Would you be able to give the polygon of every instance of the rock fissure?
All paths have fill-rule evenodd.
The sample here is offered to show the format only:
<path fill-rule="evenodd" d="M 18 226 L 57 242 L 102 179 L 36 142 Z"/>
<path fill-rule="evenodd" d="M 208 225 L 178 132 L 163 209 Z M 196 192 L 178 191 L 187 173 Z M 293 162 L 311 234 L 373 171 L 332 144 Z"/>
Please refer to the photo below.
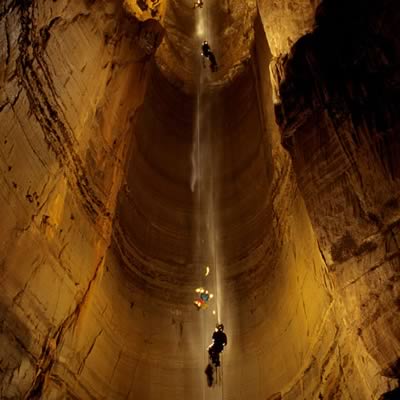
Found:
<path fill-rule="evenodd" d="M 57 360 L 57 351 L 60 351 L 59 346 L 62 346 L 66 335 L 77 326 L 79 319 L 84 308 L 87 304 L 93 286 L 96 282 L 103 266 L 103 257 L 96 267 L 93 277 L 90 280 L 84 293 L 79 302 L 77 302 L 74 309 L 56 329 L 54 334 L 49 333 L 42 348 L 42 352 L 38 359 L 36 364 L 37 366 L 36 375 L 32 383 L 30 388 L 24 397 L 25 400 L 32 400 L 41 399 L 45 389 L 46 389 L 46 383 Z M 87 358 L 93 348 L 98 336 L 103 332 L 101 331 L 96 337 L 86 357 Z"/>
<path fill-rule="evenodd" d="M 90 355 L 95 345 L 98 338 L 103 332 L 103 330 L 102 330 L 97 334 L 96 335 L 91 344 L 80 365 L 77 372 L 79 376 L 79 374 L 81 374 L 83 369 L 84 369 L 86 361 Z"/>
<path fill-rule="evenodd" d="M 52 94 L 53 98 L 57 98 L 48 70 L 45 66 L 45 62 L 41 60 L 41 52 L 38 51 L 39 45 L 36 40 L 32 13 L 36 2 L 32 0 L 22 2 L 20 6 L 21 18 L 21 33 L 18 40 L 20 55 L 17 63 L 19 66 L 19 76 L 30 103 L 31 110 L 45 133 L 45 138 L 48 144 L 53 150 L 61 165 L 70 169 L 74 179 L 71 183 L 77 189 L 83 200 L 83 204 L 90 217 L 94 219 L 100 215 L 109 218 L 109 213 L 104 204 L 96 195 L 92 187 L 82 166 L 82 161 L 73 148 L 73 137 L 61 120 L 59 107 L 55 103 L 51 104 L 50 100 L 47 95 L 48 92 Z M 46 83 L 46 90 L 33 65 L 36 60 L 41 69 Z"/>

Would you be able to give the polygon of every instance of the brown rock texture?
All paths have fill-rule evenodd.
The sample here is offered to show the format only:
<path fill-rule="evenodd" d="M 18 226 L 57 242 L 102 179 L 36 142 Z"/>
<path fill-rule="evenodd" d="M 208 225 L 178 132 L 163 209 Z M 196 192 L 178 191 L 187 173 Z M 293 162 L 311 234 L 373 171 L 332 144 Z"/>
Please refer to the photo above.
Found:
<path fill-rule="evenodd" d="M 396 398 L 399 375 L 399 121 L 399 11 L 395 1 L 293 0 L 276 1 L 204 0 L 204 9 L 193 9 L 192 1 L 124 0 L 3 1 L 0 5 L 0 315 L 0 399 L 48 399 L 233 400 L 364 399 Z M 217 386 L 207 388 L 204 372 L 211 335 L 218 317 L 224 324 L 228 339 Z M 208 310 L 195 311 L 192 303 L 195 287 L 207 284 L 216 296 Z M 200 66 L 200 43 L 208 39 L 221 67 L 213 74 Z M 211 267 L 211 278 L 204 278 L 204 265 Z"/>
<path fill-rule="evenodd" d="M 276 57 L 289 52 L 293 44 L 304 35 L 312 31 L 314 26 L 315 14 L 316 8 L 322 2 L 319 0 L 284 0 L 280 1 L 274 0 L 259 0 L 258 5 L 259 11 L 266 34 L 271 53 Z"/>
<path fill-rule="evenodd" d="M 280 76 L 279 92 L 281 101 L 276 107 L 283 145 L 290 151 L 299 187 L 302 193 L 323 254 L 334 282 L 338 299 L 344 308 L 344 325 L 352 332 L 356 334 L 370 356 L 376 361 L 383 376 L 398 377 L 399 342 L 398 293 L 399 256 L 397 241 L 398 222 L 399 170 L 398 160 L 399 142 L 399 42 L 397 33 L 398 15 L 394 2 L 356 2 L 349 7 L 348 3 L 324 1 L 316 12 L 316 29 L 298 41 L 288 56 L 281 57 L 274 65 L 276 76 Z"/>
<path fill-rule="evenodd" d="M 116 197 L 123 178 L 124 161 L 129 147 L 132 125 L 138 108 L 142 102 L 146 79 L 148 54 L 136 43 L 141 27 L 137 21 L 131 19 L 117 2 L 56 1 L 50 6 L 44 1 L 6 1 L 1 4 L 0 17 L 2 70 L 0 74 L 1 194 L 1 281 L 0 398 L 5 399 L 57 398 L 54 393 L 73 393 L 80 398 L 97 398 L 101 392 L 99 388 L 92 392 L 82 382 L 72 390 L 85 365 L 95 343 L 103 334 L 101 327 L 93 326 L 87 331 L 83 314 L 93 302 L 92 297 L 103 276 L 105 252 L 109 243 Z"/>

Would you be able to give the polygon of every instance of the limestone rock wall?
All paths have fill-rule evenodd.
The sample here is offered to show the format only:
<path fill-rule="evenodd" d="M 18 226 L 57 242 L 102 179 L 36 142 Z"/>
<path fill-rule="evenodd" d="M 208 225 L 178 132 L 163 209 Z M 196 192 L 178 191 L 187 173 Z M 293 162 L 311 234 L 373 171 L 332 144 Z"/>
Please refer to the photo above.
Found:
<path fill-rule="evenodd" d="M 190 191 L 190 157 L 195 101 L 171 84 L 155 68 L 138 121 L 137 130 L 129 163 L 126 187 L 120 192 L 113 244 L 105 260 L 110 276 L 126 277 L 114 288 L 121 294 L 113 305 L 118 312 L 114 336 L 118 338 L 124 363 L 133 382 L 130 395 L 148 398 L 200 398 L 204 389 L 210 398 L 219 397 L 222 389 L 227 399 L 264 398 L 368 398 L 374 390 L 361 372 L 367 368 L 374 374 L 377 370 L 373 361 L 360 362 L 361 356 L 367 356 L 357 335 L 349 333 L 342 325 L 342 307 L 334 291 L 333 281 L 321 252 L 293 172 L 290 158 L 279 142 L 279 133 L 274 121 L 271 84 L 268 69 L 262 68 L 272 60 L 262 26 L 258 21 L 256 59 L 229 87 L 209 93 L 205 126 L 212 126 L 209 137 L 205 127 L 201 139 L 212 142 L 205 162 L 212 164 L 217 204 L 215 215 L 220 225 L 217 239 L 223 279 L 221 315 L 229 337 L 229 346 L 224 354 L 223 386 L 209 391 L 204 386 L 205 349 L 210 339 L 212 324 L 192 308 L 191 292 L 198 284 L 202 268 L 195 256 L 196 231 L 194 224 L 195 202 Z M 112 287 L 104 282 L 103 286 L 112 293 Z"/>
<path fill-rule="evenodd" d="M 274 57 L 278 57 L 283 54 L 287 54 L 290 50 L 292 46 L 299 38 L 313 30 L 314 25 L 316 8 L 320 4 L 321 0 L 285 0 L 281 1 L 269 0 L 257 0 L 258 9 L 267 38 L 271 53 Z"/>
<path fill-rule="evenodd" d="M 85 373 L 85 365 L 99 338 L 107 334 L 99 324 L 85 325 L 84 313 L 92 303 L 91 297 L 104 271 L 104 254 L 109 243 L 116 196 L 122 180 L 124 164 L 136 111 L 141 104 L 146 80 L 146 66 L 149 56 L 137 43 L 141 26 L 127 15 L 118 1 L 60 1 L 32 1 L 3 1 L 0 7 L 0 55 L 2 62 L 0 73 L 0 166 L 1 170 L 0 293 L 0 398 L 5 399 L 59 398 L 60 393 L 69 393 L 70 398 L 91 398 L 108 397 L 107 388 L 90 393 L 84 383 L 77 383 Z"/>
<path fill-rule="evenodd" d="M 123 3 L 126 8 L 132 16 L 141 21 L 145 21 L 151 19 L 162 20 L 165 14 L 166 6 L 166 0 L 124 0 Z"/>
<path fill-rule="evenodd" d="M 177 87 L 181 88 L 188 93 L 195 93 L 198 85 L 199 70 L 201 66 L 201 61 L 199 57 L 201 53 L 201 45 L 204 40 L 208 41 L 212 50 L 217 56 L 218 69 L 211 78 L 206 80 L 209 85 L 220 86 L 232 81 L 234 77 L 243 71 L 243 64 L 249 60 L 254 38 L 253 31 L 253 23 L 256 13 L 256 0 L 238 1 L 225 0 L 219 1 L 204 1 L 203 8 L 194 10 L 193 5 L 195 1 L 169 0 L 165 13 L 164 24 L 167 34 L 156 56 L 157 63 L 165 76 Z"/>
<path fill-rule="evenodd" d="M 229 345 L 224 356 L 223 385 L 211 390 L 206 388 L 203 371 L 207 361 L 206 350 L 213 327 L 211 313 L 198 314 L 192 306 L 193 290 L 200 284 L 204 264 L 213 261 L 196 257 L 196 202 L 190 190 L 190 160 L 195 100 L 175 87 L 154 67 L 143 106 L 138 117 L 137 129 L 129 161 L 126 184 L 119 194 L 117 214 L 114 224 L 113 241 L 106 259 L 107 271 L 100 291 L 118 293 L 109 307 L 115 311 L 113 336 L 119 345 L 121 357 L 131 384 L 130 396 L 149 398 L 201 398 L 204 389 L 209 398 L 219 398 L 222 389 L 228 399 L 267 398 L 277 392 L 294 399 L 300 393 L 310 398 L 321 393 L 331 394 L 335 389 L 322 389 L 319 380 L 330 376 L 333 387 L 340 378 L 340 350 L 344 344 L 339 337 L 331 291 L 332 287 L 291 168 L 290 159 L 277 141 L 278 131 L 273 119 L 273 108 L 268 70 L 258 75 L 258 65 L 254 62 L 229 87 L 208 93 L 202 139 L 210 143 L 203 162 L 214 166 L 208 170 L 213 177 L 216 205 L 215 216 L 220 227 L 216 237 L 223 284 L 218 293 L 221 298 L 221 316 L 229 336 Z M 260 29 L 259 66 L 271 59 Z M 316 377 L 306 387 L 303 370 L 311 370 Z M 349 393 L 348 383 L 341 381 L 343 393 Z M 208 216 L 200 215 L 204 231 Z M 351 379 L 359 378 L 356 370 Z"/>
<path fill-rule="evenodd" d="M 280 96 L 276 109 L 276 116 L 280 126 L 283 144 L 291 154 L 298 184 L 306 205 L 333 283 L 336 302 L 342 306 L 343 325 L 349 340 L 353 336 L 359 344 L 353 353 L 366 352 L 360 361 L 371 360 L 376 364 L 376 373 L 365 367 L 365 378 L 372 386 L 372 396 L 378 396 L 385 388 L 377 383 L 382 376 L 398 377 L 399 342 L 398 295 L 398 278 L 399 266 L 397 238 L 399 211 L 399 168 L 397 155 L 399 148 L 399 90 L 398 83 L 399 43 L 396 27 L 399 22 L 395 4 L 391 2 L 355 2 L 349 7 L 349 3 L 324 1 L 316 12 L 316 29 L 296 42 L 289 56 L 283 56 L 273 66 L 274 75 L 279 82 L 278 92 Z"/>
<path fill-rule="evenodd" d="M 255 2 L 226 1 L 214 3 L 216 31 L 229 41 L 216 46 L 222 56 L 220 76 L 208 80 L 206 99 L 209 189 L 214 185 L 212 214 L 223 284 L 219 289 L 221 313 L 230 341 L 224 356 L 223 385 L 206 392 L 204 369 L 214 318 L 194 311 L 191 301 L 207 258 L 195 253 L 198 215 L 201 231 L 207 230 L 210 214 L 199 210 L 190 188 L 195 99 L 193 95 L 195 42 L 180 47 L 193 32 L 192 5 L 172 1 L 169 11 L 158 1 L 4 1 L 0 7 L 0 58 L 5 61 L 0 71 L 0 219 L 0 397 L 6 399 L 176 399 L 223 398 L 232 399 L 374 399 L 393 388 L 399 365 L 398 204 L 398 44 L 395 1 L 347 3 L 327 0 L 323 2 L 259 0 L 260 18 L 252 31 Z M 164 43 L 155 65 L 149 62 L 164 36 Z M 166 37 L 159 22 L 167 14 Z M 240 65 L 236 74 L 226 73 Z M 254 34 L 256 48 L 250 52 Z"/>
<path fill-rule="evenodd" d="M 260 112 L 264 127 L 263 142 L 266 169 L 270 178 L 270 190 L 266 196 L 268 216 L 264 225 L 265 233 L 260 248 L 251 252 L 240 277 L 236 275 L 231 288 L 236 295 L 235 305 L 240 313 L 238 328 L 240 334 L 237 338 L 240 346 L 225 356 L 230 362 L 230 375 L 233 379 L 231 398 L 238 398 L 234 394 L 246 390 L 249 397 L 274 399 L 323 398 L 370 398 L 372 389 L 363 376 L 363 370 L 369 368 L 376 373 L 375 365 L 360 365 L 359 353 L 352 348 L 362 349 L 355 336 L 351 336 L 343 327 L 341 316 L 341 304 L 337 301 L 333 281 L 319 247 L 300 191 L 297 184 L 290 158 L 279 142 L 279 134 L 275 121 L 272 88 L 269 72 L 265 67 L 272 59 L 261 21 L 257 20 L 256 27 L 255 79 L 257 83 Z M 261 256 L 255 268 L 251 266 L 259 251 Z"/>

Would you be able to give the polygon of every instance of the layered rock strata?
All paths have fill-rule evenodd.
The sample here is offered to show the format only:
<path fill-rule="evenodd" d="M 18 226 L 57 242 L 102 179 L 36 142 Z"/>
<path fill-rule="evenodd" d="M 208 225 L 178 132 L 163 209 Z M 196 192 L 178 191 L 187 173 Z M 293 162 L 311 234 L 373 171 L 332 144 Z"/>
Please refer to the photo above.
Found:
<path fill-rule="evenodd" d="M 0 7 L 0 49 L 4 67 L 0 69 L 0 194 L 2 198 L 0 240 L 0 398 L 8 399 L 177 399 L 223 398 L 232 399 L 377 399 L 384 391 L 395 393 L 395 380 L 398 376 L 398 133 L 398 19 L 394 2 L 324 2 L 259 0 L 257 20 L 255 2 L 227 1 L 209 3 L 210 20 L 205 30 L 216 38 L 221 70 L 215 75 L 207 73 L 201 97 L 206 187 L 212 207 L 200 205 L 191 189 L 191 152 L 196 115 L 199 36 L 193 32 L 196 19 L 191 2 L 125 1 L 27 1 L 5 1 Z M 223 384 L 209 391 L 205 384 L 204 369 L 214 316 L 195 312 L 191 303 L 194 288 L 202 281 L 203 266 L 211 261 L 208 252 L 198 252 L 198 237 L 211 229 L 223 283 L 217 293 L 230 344 L 223 357 Z"/>
<path fill-rule="evenodd" d="M 356 338 L 370 359 L 377 364 L 378 372 L 368 380 L 372 382 L 380 375 L 392 378 L 398 377 L 399 342 L 398 291 L 399 255 L 398 251 L 399 179 L 397 154 L 399 149 L 398 120 L 400 101 L 398 82 L 399 42 L 397 33 L 398 16 L 393 2 L 357 2 L 349 7 L 347 3 L 326 1 L 317 9 L 315 30 L 298 41 L 288 56 L 280 56 L 273 68 L 278 83 L 279 102 L 276 106 L 277 118 L 281 128 L 282 142 L 291 154 L 298 184 L 303 196 L 335 289 L 335 295 L 343 308 L 343 322 L 349 336 Z"/>
<path fill-rule="evenodd" d="M 50 5 L 43 1 L 6 1 L 0 6 L 1 58 L 4 62 L 0 74 L 1 194 L 1 269 L 0 398 L 7 399 L 59 398 L 60 393 L 77 398 L 98 398 L 102 391 L 99 387 L 92 391 L 79 381 L 92 348 L 103 333 L 102 328 L 85 325 L 83 313 L 93 304 L 92 296 L 104 273 L 104 255 L 109 243 L 116 196 L 123 178 L 124 163 L 137 110 L 142 102 L 147 72 L 146 65 L 150 57 L 136 42 L 143 26 L 129 17 L 119 2 L 56 1 Z"/>

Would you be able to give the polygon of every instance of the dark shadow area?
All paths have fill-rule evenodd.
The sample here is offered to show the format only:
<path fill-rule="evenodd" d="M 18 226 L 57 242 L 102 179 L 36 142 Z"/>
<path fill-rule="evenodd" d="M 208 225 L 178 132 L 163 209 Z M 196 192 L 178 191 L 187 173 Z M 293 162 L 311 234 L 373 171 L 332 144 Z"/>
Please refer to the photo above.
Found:
<path fill-rule="evenodd" d="M 397 388 L 389 392 L 384 393 L 379 399 L 380 400 L 399 400 L 400 398 L 400 388 Z"/>
<path fill-rule="evenodd" d="M 387 392 L 382 394 L 379 398 L 379 400 L 396 400 L 400 399 L 400 358 L 399 358 L 387 368 L 386 369 L 382 371 L 382 375 L 387 377 L 390 378 L 397 378 L 398 382 L 398 387 L 393 390 Z"/>
<path fill-rule="evenodd" d="M 296 121 L 296 116 L 308 110 L 325 109 L 336 126 L 340 126 L 345 120 L 350 120 L 358 131 L 368 126 L 369 133 L 383 164 L 393 177 L 400 177 L 400 168 L 395 161 L 400 147 L 399 139 L 393 128 L 399 125 L 400 97 L 400 82 L 399 65 L 400 53 L 397 29 L 397 6 L 390 0 L 378 2 L 372 0 L 347 2 L 343 0 L 325 0 L 318 7 L 315 20 L 315 31 L 302 37 L 293 47 L 290 55 L 285 62 L 285 78 L 280 87 L 282 104 L 276 111 L 277 122 L 285 129 Z M 293 135 L 285 135 L 282 140 L 286 148 L 292 148 Z M 360 142 L 359 134 L 355 132 L 353 139 L 356 144 Z"/>

